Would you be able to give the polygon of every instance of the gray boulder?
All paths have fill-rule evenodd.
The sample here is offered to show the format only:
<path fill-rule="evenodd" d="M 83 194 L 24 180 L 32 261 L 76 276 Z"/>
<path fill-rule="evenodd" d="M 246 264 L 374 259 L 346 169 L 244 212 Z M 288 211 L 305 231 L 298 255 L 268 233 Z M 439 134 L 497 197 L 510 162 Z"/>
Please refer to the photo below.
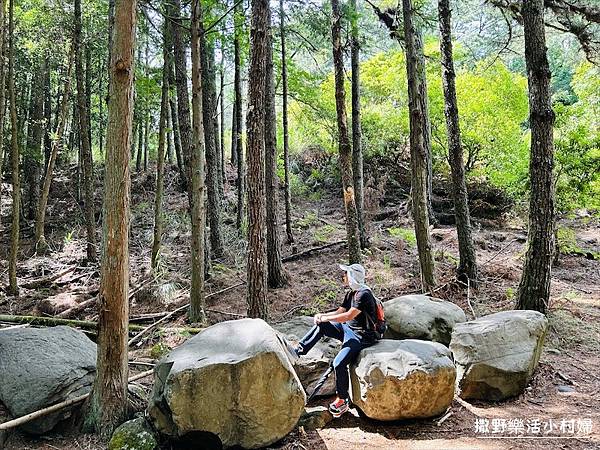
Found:
<path fill-rule="evenodd" d="M 139 417 L 121 424 L 114 432 L 108 445 L 108 450 L 153 450 L 158 447 L 158 442 L 152 431 L 150 426 L 143 417 Z"/>
<path fill-rule="evenodd" d="M 357 360 L 351 367 L 351 400 L 367 416 L 373 419 L 387 421 L 405 419 L 434 417 L 444 412 L 450 405 L 454 397 L 456 371 L 448 348 L 438 343 L 411 339 L 402 341 L 383 339 L 376 344 L 361 351 Z"/>
<path fill-rule="evenodd" d="M 385 338 L 392 339 L 418 339 L 439 342 L 445 345 L 449 344 L 453 328 L 457 323 L 466 322 L 465 312 L 458 306 L 450 302 L 423 295 L 408 295 L 392 299 L 383 303 L 388 327 Z"/>
<path fill-rule="evenodd" d="M 0 331 L 0 396 L 0 400 L 8 409 L 13 417 L 18 417 L 57 403 L 88 393 L 91 389 L 96 369 L 96 345 L 85 334 L 72 328 L 60 326 L 46 329 L 20 328 Z M 20 429 L 33 434 L 42 434 L 48 432 L 60 421 L 69 417 L 81 405 L 79 404 L 41 418 L 23 425 Z"/>
<path fill-rule="evenodd" d="M 537 366 L 548 326 L 548 322 L 544 315 L 536 311 L 522 310 L 501 312 L 482 317 L 476 320 L 459 324 L 455 327 L 450 345 L 457 367 L 457 387 L 462 398 L 497 401 L 518 395 L 523 392 Z"/>
<path fill-rule="evenodd" d="M 305 355 L 293 361 L 294 368 L 306 392 L 310 395 L 313 391 L 316 383 L 320 377 L 326 370 L 340 349 L 341 343 L 333 339 L 325 337 L 320 341 Z M 286 339 L 295 346 L 299 341 L 313 325 L 313 317 L 297 316 L 288 321 L 274 325 L 275 329 L 283 334 Z M 330 376 L 319 391 L 319 395 L 325 396 L 334 395 L 336 391 L 335 386 L 335 376 Z"/>
<path fill-rule="evenodd" d="M 238 445 L 247 448 L 259 448 L 276 442 L 290 432 L 297 423 L 303 411 L 306 399 L 303 389 L 276 331 L 260 319 L 243 319 L 219 323 L 208 328 L 171 352 L 156 365 L 155 372 L 155 384 L 148 412 L 156 429 L 162 433 L 172 437 L 184 439 L 188 436 L 199 435 L 217 437 L 225 448 Z"/>

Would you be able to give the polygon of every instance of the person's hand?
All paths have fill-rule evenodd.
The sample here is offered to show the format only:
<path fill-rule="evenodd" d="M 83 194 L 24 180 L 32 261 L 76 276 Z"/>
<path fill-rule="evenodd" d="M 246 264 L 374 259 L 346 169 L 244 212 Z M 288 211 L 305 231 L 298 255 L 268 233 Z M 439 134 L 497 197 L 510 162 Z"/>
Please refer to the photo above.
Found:
<path fill-rule="evenodd" d="M 322 322 L 321 318 L 322 314 L 320 313 L 316 313 L 313 319 L 315 325 L 317 325 Z"/>

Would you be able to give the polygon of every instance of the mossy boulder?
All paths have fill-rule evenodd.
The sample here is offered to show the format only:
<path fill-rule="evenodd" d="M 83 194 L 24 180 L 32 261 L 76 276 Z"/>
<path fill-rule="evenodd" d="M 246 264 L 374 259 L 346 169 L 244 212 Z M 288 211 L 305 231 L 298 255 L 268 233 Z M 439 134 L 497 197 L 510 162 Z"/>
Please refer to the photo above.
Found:
<path fill-rule="evenodd" d="M 117 428 L 113 434 L 108 446 L 108 450 L 154 450 L 159 446 L 156 438 L 152 431 L 150 426 L 142 416 L 124 423 Z"/>

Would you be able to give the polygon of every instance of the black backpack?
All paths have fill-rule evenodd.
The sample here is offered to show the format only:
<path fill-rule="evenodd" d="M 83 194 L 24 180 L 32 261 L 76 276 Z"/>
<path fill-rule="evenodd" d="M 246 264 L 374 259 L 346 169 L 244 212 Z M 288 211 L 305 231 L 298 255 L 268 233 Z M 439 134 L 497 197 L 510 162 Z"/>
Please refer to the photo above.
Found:
<path fill-rule="evenodd" d="M 372 330 L 373 330 L 378 340 L 382 339 L 387 329 L 387 325 L 385 317 L 384 307 L 380 299 L 375 296 L 371 291 L 372 296 L 374 300 L 375 305 L 375 317 L 373 317 L 369 314 L 365 314 L 367 318 L 367 326 Z"/>

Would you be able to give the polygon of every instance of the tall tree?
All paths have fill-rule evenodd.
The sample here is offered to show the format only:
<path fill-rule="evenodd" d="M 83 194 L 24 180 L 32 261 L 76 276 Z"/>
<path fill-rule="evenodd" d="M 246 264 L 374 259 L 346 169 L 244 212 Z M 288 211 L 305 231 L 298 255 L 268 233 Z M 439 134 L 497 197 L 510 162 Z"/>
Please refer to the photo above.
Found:
<path fill-rule="evenodd" d="M 476 256 L 472 239 L 467 190 L 465 179 L 464 163 L 463 158 L 455 81 L 456 76 L 454 68 L 451 27 L 451 12 L 449 0 L 438 0 L 440 39 L 440 44 L 443 86 L 445 102 L 445 113 L 447 130 L 449 161 L 451 169 L 453 197 L 459 249 L 459 265 L 457 271 L 459 278 L 465 281 L 469 280 L 471 285 L 477 285 L 477 273 Z"/>
<path fill-rule="evenodd" d="M 531 135 L 530 162 L 530 183 L 531 187 L 530 198 L 528 244 L 522 276 L 517 295 L 517 309 L 532 309 L 546 314 L 549 306 L 551 273 L 554 248 L 554 230 L 555 212 L 554 205 L 553 166 L 554 157 L 553 130 L 555 115 L 552 108 L 550 87 L 551 75 L 547 55 L 544 22 L 544 0 L 531 0 L 523 3 L 522 11 L 525 43 L 525 56 L 528 80 Z"/>
<path fill-rule="evenodd" d="M 27 141 L 23 159 L 25 181 L 26 187 L 26 214 L 29 220 L 35 218 L 35 211 L 39 197 L 40 191 L 40 182 L 42 163 L 43 119 L 43 86 L 45 69 L 42 64 L 36 67 L 35 73 L 32 78 L 32 82 L 29 110 L 29 122 Z"/>
<path fill-rule="evenodd" d="M 235 123 L 233 128 L 235 133 L 233 138 L 235 142 L 235 161 L 237 164 L 237 179 L 236 183 L 237 193 L 237 208 L 236 227 L 241 231 L 244 214 L 245 182 L 245 167 L 242 137 L 243 128 L 242 105 L 242 101 L 241 46 L 242 29 L 244 21 L 243 9 L 240 1 L 235 5 L 234 14 L 234 97 L 234 113 Z"/>
<path fill-rule="evenodd" d="M 267 20 L 267 37 L 265 69 L 266 73 L 266 82 L 264 92 L 264 132 L 266 215 L 268 287 L 276 288 L 284 286 L 287 282 L 282 263 L 278 221 L 278 202 L 277 147 L 277 119 L 275 101 L 275 89 L 273 59 L 273 35 L 271 21 L 271 14 L 269 9 Z"/>
<path fill-rule="evenodd" d="M 81 0 L 75 0 L 74 16 L 74 31 L 73 40 L 75 48 L 75 70 L 77 86 L 77 101 L 79 121 L 79 131 L 81 150 L 83 174 L 86 231 L 87 235 L 87 257 L 88 261 L 92 262 L 96 260 L 96 228 L 94 206 L 94 185 L 92 151 L 90 146 L 89 127 L 89 121 L 84 80 L 84 68 L 82 56 L 82 40 L 81 36 L 82 30 L 81 5 Z"/>
<path fill-rule="evenodd" d="M 191 322 L 204 323 L 206 318 L 204 310 L 205 306 L 204 287 L 205 263 L 205 229 L 206 219 L 205 200 L 206 196 L 204 179 L 205 175 L 204 155 L 205 147 L 203 128 L 201 70 L 201 47 L 200 38 L 202 18 L 202 13 L 199 0 L 192 0 L 191 37 L 192 83 L 192 128 L 193 136 L 190 151 L 190 204 L 192 227 L 192 234 L 191 263 L 192 267 L 189 316 Z"/>
<path fill-rule="evenodd" d="M 343 196 L 346 215 L 346 224 L 349 258 L 350 263 L 361 263 L 360 241 L 352 165 L 352 150 L 348 132 L 345 98 L 343 49 L 341 41 L 341 14 L 339 0 L 332 0 L 331 4 L 332 10 L 332 23 L 331 27 L 335 78 L 335 99 L 337 115 L 338 140 L 340 169 L 342 180 Z"/>
<path fill-rule="evenodd" d="M 223 41 L 221 39 L 221 59 L 219 71 L 219 76 L 220 80 L 219 85 L 220 92 L 219 93 L 219 99 L 220 111 L 219 115 L 220 133 L 220 140 L 219 159 L 220 159 L 219 186 L 220 198 L 223 199 L 224 195 L 223 191 L 225 180 L 225 128 L 225 101 L 224 96 L 225 90 L 224 86 L 225 72 L 225 58 L 223 45 Z"/>
<path fill-rule="evenodd" d="M 72 46 L 66 70 L 64 89 L 62 101 L 60 105 L 60 109 L 56 132 L 53 140 L 50 154 L 46 165 L 46 169 L 42 189 L 37 208 L 35 226 L 35 243 L 36 252 L 40 254 L 46 253 L 47 245 L 44 232 L 46 211 L 50 188 L 52 180 L 54 168 L 58 154 L 62 146 L 62 139 L 67 121 L 68 109 L 71 87 L 71 77 L 74 55 L 74 46 Z"/>
<path fill-rule="evenodd" d="M 136 0 L 116 0 L 110 71 L 110 80 L 106 145 L 103 216 L 103 246 L 98 324 L 98 348 L 96 377 L 89 400 L 86 424 L 104 437 L 110 436 L 117 425 L 127 417 L 128 347 L 127 343 L 128 333 L 129 245 L 129 218 L 130 184 L 129 161 L 132 135 L 134 58 L 134 49 L 136 22 Z"/>
<path fill-rule="evenodd" d="M 169 70 L 170 60 L 168 46 L 168 30 L 167 19 L 165 17 L 163 27 L 163 66 L 161 96 L 161 103 L 159 123 L 159 133 L 157 155 L 157 168 L 155 198 L 154 222 L 153 243 L 151 257 L 151 265 L 152 269 L 157 269 L 161 244 L 163 223 L 164 172 L 165 152 L 165 144 L 168 112 L 169 106 Z"/>
<path fill-rule="evenodd" d="M 0 179 L 2 179 L 3 171 L 3 167 L 5 155 L 4 150 L 4 124 L 6 104 L 6 69 L 5 65 L 6 47 L 5 25 L 6 19 L 5 20 L 6 0 L 0 0 L 0 81 Z"/>
<path fill-rule="evenodd" d="M 428 200 L 428 168 L 431 142 L 429 121 L 426 76 L 424 58 L 421 57 L 423 50 L 421 31 L 415 26 L 412 0 L 403 0 L 403 13 L 404 35 L 406 47 L 406 61 L 408 84 L 411 163 L 411 186 L 413 215 L 421 272 L 423 290 L 428 291 L 435 286 L 434 269 L 434 262 L 429 227 Z"/>
<path fill-rule="evenodd" d="M 287 72 L 286 49 L 285 14 L 283 4 L 283 0 L 280 0 L 280 27 L 281 49 L 281 72 L 282 94 L 282 116 L 283 138 L 283 153 L 284 175 L 285 218 L 287 242 L 292 245 L 294 241 L 291 225 L 291 199 L 290 180 L 289 157 L 289 134 L 288 111 L 288 85 Z"/>
<path fill-rule="evenodd" d="M 351 12 L 351 90 L 352 114 L 352 157 L 353 179 L 356 203 L 358 225 L 360 236 L 360 243 L 362 248 L 367 248 L 369 244 L 368 237 L 366 231 L 364 209 L 364 192 L 362 138 L 360 107 L 360 66 L 359 62 L 360 54 L 360 46 L 358 20 L 358 12 L 356 0 L 350 0 Z"/>
<path fill-rule="evenodd" d="M 268 50 L 268 32 L 270 11 L 269 6 L 269 0 L 251 0 L 251 40 L 248 97 L 247 128 L 247 135 L 248 147 L 247 153 L 248 179 L 248 246 L 247 269 L 248 278 L 247 289 L 248 317 L 268 319 L 266 253 L 266 237 L 265 170 L 265 110 L 264 105 L 267 74 L 266 62 Z"/>
<path fill-rule="evenodd" d="M 14 0 L 9 0 L 9 28 L 8 32 L 9 36 L 8 61 L 8 86 L 10 105 L 11 133 L 11 159 L 12 181 L 12 204 L 11 243 L 9 258 L 9 280 L 8 293 L 12 295 L 18 295 L 19 291 L 16 277 L 17 257 L 19 243 L 20 201 L 19 151 L 17 113 L 16 109 L 14 61 Z"/>
<path fill-rule="evenodd" d="M 201 24 L 200 36 L 202 80 L 202 95 L 203 125 L 205 140 L 206 162 L 206 179 L 208 199 L 208 212 L 211 252 L 215 258 L 221 257 L 224 253 L 221 229 L 221 200 L 219 196 L 218 179 L 219 167 L 218 163 L 217 130 L 214 126 L 215 101 L 214 68 L 214 46 L 207 36 L 204 30 L 204 24 Z"/>

